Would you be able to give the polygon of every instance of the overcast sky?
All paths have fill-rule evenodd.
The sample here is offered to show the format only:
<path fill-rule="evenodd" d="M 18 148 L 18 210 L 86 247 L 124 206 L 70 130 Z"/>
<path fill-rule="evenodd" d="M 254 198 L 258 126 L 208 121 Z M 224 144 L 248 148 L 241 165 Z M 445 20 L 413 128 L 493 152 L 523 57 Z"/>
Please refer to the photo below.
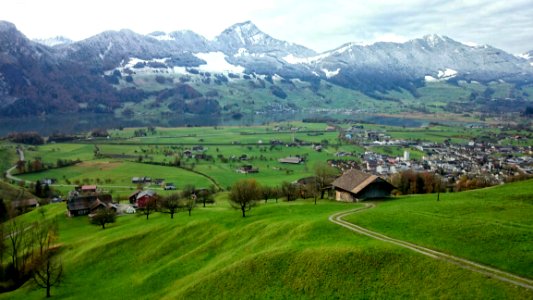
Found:
<path fill-rule="evenodd" d="M 152 0 L 98 0 L 84 1 L 62 0 L 2 0 L 0 7 L 0 19 L 12 22 L 29 38 L 42 38 L 60 35 L 76 40 L 86 38 L 106 30 L 116 30 L 127 28 L 143 34 L 158 30 L 167 31 L 190 29 L 208 38 L 212 38 L 234 23 L 250 20 L 266 33 L 276 38 L 304 45 L 320 52 L 335 48 L 347 42 L 371 43 L 377 41 L 391 41 L 400 42 L 432 33 L 446 35 L 459 41 L 480 44 L 489 44 L 515 54 L 533 50 L 533 0 L 365 0 L 260 0 L 236 0 L 214 1 L 200 0 L 178 1 Z"/>

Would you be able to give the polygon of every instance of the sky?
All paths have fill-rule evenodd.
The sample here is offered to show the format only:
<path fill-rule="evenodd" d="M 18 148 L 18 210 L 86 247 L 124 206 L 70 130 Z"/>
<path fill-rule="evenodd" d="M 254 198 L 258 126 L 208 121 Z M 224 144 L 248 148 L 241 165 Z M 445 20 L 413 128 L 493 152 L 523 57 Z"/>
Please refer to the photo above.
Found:
<path fill-rule="evenodd" d="M 367 44 L 379 41 L 401 42 L 433 33 L 443 35 L 465 43 L 488 44 L 515 54 L 533 50 L 533 0 L 414 0 L 320 0 L 231 0 L 219 1 L 197 0 L 180 1 L 160 0 L 79 0 L 2 0 L 0 8 L 0 19 L 14 23 L 20 31 L 30 38 L 46 38 L 60 35 L 76 40 L 80 40 L 107 30 L 129 29 L 142 34 L 158 31 L 170 32 L 177 30 L 189 29 L 211 39 L 233 24 L 250 20 L 266 33 L 276 38 L 303 45 L 319 52 L 334 49 L 348 42 Z"/>

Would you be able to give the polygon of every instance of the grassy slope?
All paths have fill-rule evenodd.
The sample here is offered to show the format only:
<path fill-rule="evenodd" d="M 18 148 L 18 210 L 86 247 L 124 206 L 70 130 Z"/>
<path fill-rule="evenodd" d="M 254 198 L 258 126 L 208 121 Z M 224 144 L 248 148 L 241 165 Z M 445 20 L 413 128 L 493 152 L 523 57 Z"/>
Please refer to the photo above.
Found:
<path fill-rule="evenodd" d="M 2 173 L 9 168 L 13 166 L 17 159 L 15 151 L 15 146 L 9 143 L 1 142 L 0 145 L 0 169 Z"/>
<path fill-rule="evenodd" d="M 513 184 L 456 194 L 441 194 L 438 203 L 435 194 L 406 197 L 381 203 L 375 209 L 351 216 L 347 219 L 354 223 L 393 237 L 398 238 L 467 258 L 489 265 L 533 278 L 533 228 L 533 180 Z"/>
<path fill-rule="evenodd" d="M 82 299 L 86 298 L 117 299 L 140 298 L 178 299 L 301 298 L 305 299 L 324 298 L 496 298 L 525 299 L 532 296 L 531 292 L 493 280 L 444 262 L 434 260 L 400 248 L 355 234 L 327 221 L 327 217 L 334 212 L 353 208 L 354 204 L 323 202 L 315 205 L 302 201 L 291 203 L 271 203 L 254 208 L 247 218 L 241 218 L 239 212 L 229 209 L 221 194 L 217 205 L 204 209 L 194 210 L 192 218 L 181 212 L 172 220 L 165 214 L 153 214 L 148 221 L 141 216 L 122 216 L 106 230 L 88 225 L 86 218 L 66 219 L 63 204 L 47 206 L 47 217 L 59 217 L 62 254 L 66 276 L 65 285 L 52 290 L 53 295 L 63 299 Z M 35 291 L 27 285 L 16 292 L 0 295 L 1 299 L 34 299 L 43 297 L 43 290 Z M 21 217 L 32 221 L 40 216 L 36 211 Z M 457 194 L 460 199 L 469 193 Z M 494 194 L 505 192 L 494 189 Z M 449 223 L 452 228 L 459 224 Z"/>
<path fill-rule="evenodd" d="M 44 178 L 54 178 L 58 179 L 58 184 L 67 184 L 66 179 L 70 180 L 70 184 L 96 184 L 102 186 L 110 186 L 105 189 L 109 191 L 115 196 L 119 195 L 123 196 L 131 194 L 132 190 L 136 189 L 136 185 L 131 183 L 132 177 L 140 177 L 163 178 L 168 183 L 174 183 L 178 190 L 189 183 L 198 187 L 209 187 L 212 183 L 207 178 L 195 173 L 182 169 L 174 167 L 152 165 L 133 162 L 121 161 L 93 160 L 68 167 L 23 175 L 18 176 L 23 179 L 34 181 Z M 72 187 L 55 187 L 56 190 L 66 193 L 72 189 Z M 151 187 L 158 187 L 154 185 Z"/>

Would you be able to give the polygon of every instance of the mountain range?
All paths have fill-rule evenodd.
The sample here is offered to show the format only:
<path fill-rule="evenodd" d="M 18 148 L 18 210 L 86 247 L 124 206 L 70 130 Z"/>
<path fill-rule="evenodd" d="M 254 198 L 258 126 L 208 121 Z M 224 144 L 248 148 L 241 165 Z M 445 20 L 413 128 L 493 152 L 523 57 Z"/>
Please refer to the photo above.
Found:
<path fill-rule="evenodd" d="M 219 88 L 235 81 L 250 81 L 246 86 L 267 88 L 273 99 L 291 99 L 293 93 L 287 97 L 286 89 L 294 90 L 298 85 L 294 82 L 303 82 L 314 92 L 318 100 L 326 99 L 324 87 L 337 87 L 357 92 L 376 100 L 390 99 L 391 91 L 406 91 L 416 98 L 420 89 L 431 83 L 442 83 L 457 85 L 461 82 L 475 82 L 487 87 L 492 82 L 504 82 L 515 89 L 509 97 L 521 99 L 530 96 L 526 91 L 515 93 L 517 89 L 531 86 L 533 82 L 533 51 L 518 57 L 488 45 L 476 46 L 463 44 L 448 37 L 432 34 L 403 43 L 381 42 L 370 45 L 348 43 L 332 50 L 319 53 L 300 45 L 275 39 L 249 21 L 232 25 L 211 41 L 191 31 L 158 32 L 142 35 L 129 30 L 107 31 L 81 41 L 73 41 L 63 37 L 33 41 L 26 38 L 12 23 L 0 22 L 0 114 L 9 116 L 42 114 L 58 112 L 111 112 L 124 107 L 124 103 L 142 101 L 148 99 L 174 99 L 170 107 L 181 107 L 174 112 L 188 113 L 202 111 L 190 107 L 207 103 L 222 102 L 226 105 L 232 104 L 220 96 L 221 90 L 235 94 L 230 87 L 223 89 Z M 159 85 L 159 91 L 143 84 L 147 75 L 154 77 Z M 211 113 L 220 110 L 207 109 Z"/>

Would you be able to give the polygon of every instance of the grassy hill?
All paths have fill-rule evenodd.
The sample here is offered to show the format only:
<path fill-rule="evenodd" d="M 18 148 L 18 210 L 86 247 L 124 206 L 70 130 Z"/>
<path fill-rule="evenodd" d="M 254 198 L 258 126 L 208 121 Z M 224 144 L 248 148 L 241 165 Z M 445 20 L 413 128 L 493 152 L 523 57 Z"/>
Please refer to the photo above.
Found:
<path fill-rule="evenodd" d="M 467 192 L 450 194 L 440 194 L 440 202 L 436 201 L 436 195 L 416 195 L 382 203 L 375 209 L 350 216 L 347 220 L 358 225 L 377 231 L 386 235 L 450 253 L 531 278 L 533 278 L 533 193 L 533 181 L 529 180 L 512 184 Z"/>
<path fill-rule="evenodd" d="M 62 299 L 231 299 L 254 298 L 264 299 L 369 298 L 491 298 L 525 299 L 533 297 L 531 291 L 491 279 L 448 263 L 432 259 L 398 247 L 355 234 L 328 221 L 327 217 L 335 212 L 354 208 L 359 205 L 322 201 L 316 205 L 304 200 L 289 203 L 285 202 L 261 204 L 250 212 L 249 217 L 243 218 L 225 202 L 227 194 L 219 194 L 215 206 L 195 209 L 190 217 L 181 212 L 172 221 L 167 214 L 153 214 L 148 221 L 142 216 L 122 216 L 105 230 L 89 225 L 86 218 L 65 218 L 63 204 L 46 206 L 46 218 L 57 217 L 59 221 L 61 253 L 66 275 L 64 285 L 52 290 L 52 295 Z M 508 260 L 513 261 L 511 271 L 522 273 L 532 261 L 530 243 L 533 230 L 530 225 L 532 184 L 529 182 L 465 193 L 441 195 L 442 202 L 437 203 L 429 196 L 404 197 L 381 204 L 376 208 L 354 216 L 359 224 L 364 217 L 370 228 L 383 228 L 388 233 L 384 219 L 391 218 L 391 225 L 398 221 L 390 216 L 393 211 L 400 216 L 418 212 L 421 216 L 409 231 L 419 241 L 440 248 L 445 244 L 458 244 L 469 237 L 453 234 L 462 228 L 471 226 L 468 220 L 475 220 L 482 227 L 476 232 L 480 238 L 498 244 L 508 240 L 512 243 L 517 234 L 523 237 L 524 256 L 509 255 Z M 27 284 L 15 292 L 0 295 L 0 299 L 41 299 L 45 293 Z M 457 219 L 450 217 L 430 217 L 438 203 L 457 212 L 468 212 L 468 217 Z M 473 242 L 469 249 L 453 248 L 454 254 L 468 256 L 471 249 L 483 254 L 491 251 L 493 244 Z M 427 235 L 427 230 L 439 226 L 448 234 L 440 234 L 448 238 L 444 244 Z M 502 230 L 496 236 L 489 230 L 496 222 L 515 225 L 516 230 Z M 492 199 L 485 209 L 476 209 L 473 204 L 483 207 L 484 200 L 493 198 L 501 200 L 498 207 Z M 37 211 L 20 217 L 30 222 L 41 216 Z"/>

